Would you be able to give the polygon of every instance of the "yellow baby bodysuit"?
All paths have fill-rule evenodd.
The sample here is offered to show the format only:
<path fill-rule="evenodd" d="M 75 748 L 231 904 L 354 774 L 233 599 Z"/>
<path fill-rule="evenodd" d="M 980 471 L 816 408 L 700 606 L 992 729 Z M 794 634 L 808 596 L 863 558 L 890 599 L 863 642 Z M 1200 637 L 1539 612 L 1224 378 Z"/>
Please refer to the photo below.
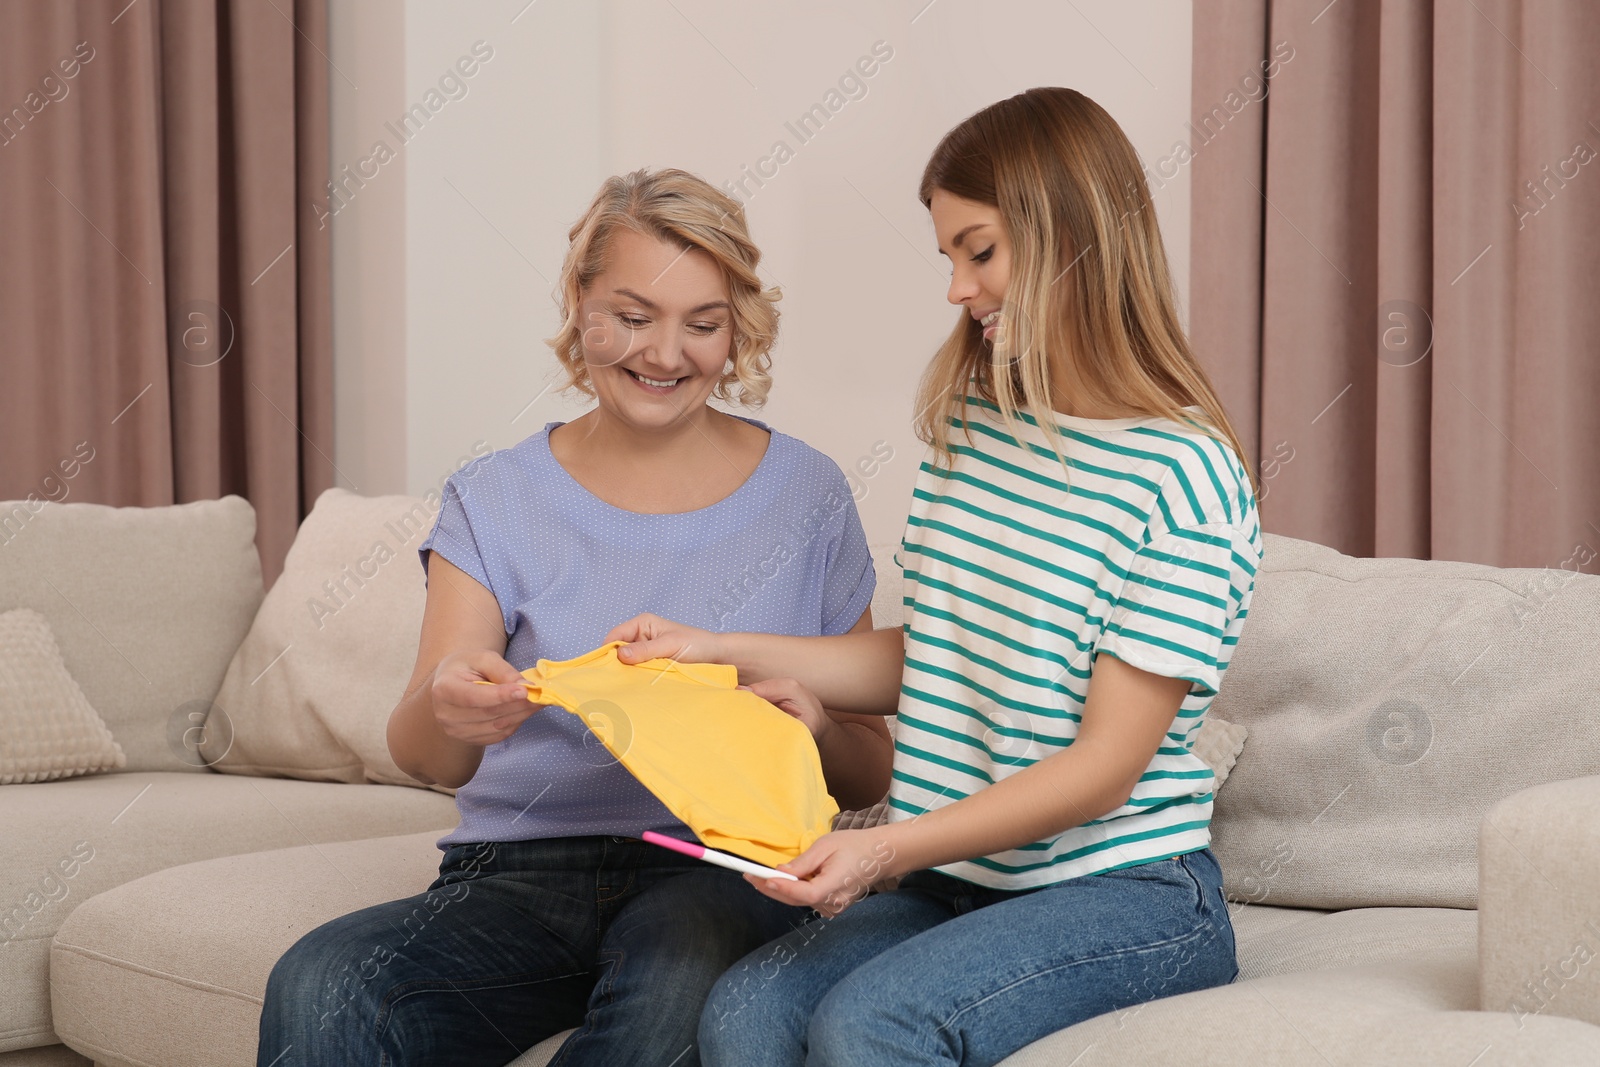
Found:
<path fill-rule="evenodd" d="M 569 661 L 542 660 L 524 673 L 530 702 L 558 707 L 579 716 L 619 761 L 707 846 L 770 865 L 792 860 L 828 831 L 839 808 L 827 789 L 818 752 L 807 726 L 751 692 L 737 688 L 737 668 L 720 664 L 684 664 L 665 658 L 629 665 L 616 658 L 621 642 L 613 642 Z"/>

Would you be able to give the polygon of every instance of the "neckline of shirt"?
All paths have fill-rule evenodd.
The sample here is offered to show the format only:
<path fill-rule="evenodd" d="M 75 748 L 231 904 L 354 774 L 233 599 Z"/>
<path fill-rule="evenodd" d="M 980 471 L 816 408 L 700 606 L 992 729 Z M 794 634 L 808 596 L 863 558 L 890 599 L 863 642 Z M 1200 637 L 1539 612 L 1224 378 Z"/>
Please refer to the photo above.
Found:
<path fill-rule="evenodd" d="M 1161 415 L 1142 415 L 1103 419 L 1079 417 L 1051 410 L 1048 414 L 1049 420 L 1059 427 L 1088 431 L 1106 431 L 1144 426 L 1172 421 Z M 1186 405 L 1180 410 L 1204 417 L 1204 409 L 1197 405 Z M 1000 414 L 980 407 L 996 424 L 1001 421 Z M 1033 416 L 1032 412 L 1023 407 L 1019 412 Z M 1031 427 L 1037 430 L 1043 427 Z"/>
<path fill-rule="evenodd" d="M 1163 416 L 1157 415 L 1143 415 L 1106 419 L 1087 418 L 1067 415 L 1056 411 L 1050 411 L 1050 418 L 1059 425 L 1088 430 L 1106 430 L 1130 428 L 1157 422 L 1170 421 Z M 1180 410 L 1203 416 L 1204 410 L 1196 405 L 1187 405 Z"/>
<path fill-rule="evenodd" d="M 770 469 L 775 462 L 783 435 L 761 420 L 728 412 L 732 416 L 766 431 L 769 435 L 767 446 L 756 467 L 742 483 L 726 496 L 704 507 L 687 511 L 661 513 L 639 512 L 619 507 L 600 498 L 572 476 L 554 455 L 549 443 L 550 432 L 566 422 L 550 421 L 538 435 L 539 457 L 551 465 L 566 485 L 581 499 L 612 513 L 643 519 L 689 519 L 705 517 L 720 509 L 729 507 L 742 498 L 758 490 L 760 485 L 768 480 Z"/>

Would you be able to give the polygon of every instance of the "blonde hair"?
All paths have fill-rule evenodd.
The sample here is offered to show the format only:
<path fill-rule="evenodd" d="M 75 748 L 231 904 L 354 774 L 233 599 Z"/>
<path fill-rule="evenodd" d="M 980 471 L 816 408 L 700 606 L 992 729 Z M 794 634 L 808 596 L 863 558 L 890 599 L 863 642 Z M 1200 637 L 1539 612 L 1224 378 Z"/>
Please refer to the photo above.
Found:
<path fill-rule="evenodd" d="M 1052 372 L 1058 362 L 1075 395 L 1091 408 L 1127 409 L 1190 424 L 1232 448 L 1257 495 L 1260 487 L 1221 403 L 1194 356 L 1179 320 L 1162 240 L 1139 158 L 1118 124 L 1096 102 L 1069 88 L 1035 88 L 980 110 L 946 134 L 925 167 L 918 196 L 929 208 L 935 190 L 997 208 L 1012 246 L 1010 278 L 1003 304 L 1003 326 L 991 350 L 983 341 L 981 324 L 965 312 L 922 376 L 917 401 L 919 438 L 934 446 L 938 463 L 949 462 L 951 420 L 965 425 L 964 397 L 970 391 L 995 404 L 1014 435 L 1019 408 L 1031 409 L 1062 462 L 1058 429 L 1050 418 Z M 1196 424 L 1189 405 L 1200 407 L 1207 425 Z"/>
<path fill-rule="evenodd" d="M 572 227 L 557 294 L 563 322 L 556 336 L 547 340 L 569 376 L 568 387 L 594 397 L 582 346 L 584 327 L 580 319 L 582 297 L 603 270 L 611 236 L 620 226 L 683 249 L 704 251 L 716 261 L 729 288 L 732 329 L 730 363 L 712 392 L 717 398 L 756 407 L 764 403 L 770 389 L 770 350 L 777 339 L 779 289 L 764 287 L 756 271 L 761 252 L 750 239 L 741 205 L 702 179 L 681 169 L 640 170 L 606 179 L 587 210 Z"/>

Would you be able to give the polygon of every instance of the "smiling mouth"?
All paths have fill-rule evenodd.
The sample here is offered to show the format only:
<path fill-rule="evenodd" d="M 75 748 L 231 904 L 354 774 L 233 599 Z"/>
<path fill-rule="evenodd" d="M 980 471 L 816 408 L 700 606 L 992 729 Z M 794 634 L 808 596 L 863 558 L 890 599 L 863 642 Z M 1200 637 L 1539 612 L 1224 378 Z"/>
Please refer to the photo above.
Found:
<path fill-rule="evenodd" d="M 622 368 L 635 380 L 658 389 L 669 389 L 674 387 L 682 381 L 682 377 L 672 379 L 662 380 L 650 378 L 636 372 Z"/>
<path fill-rule="evenodd" d="M 1002 313 L 998 308 L 997 310 L 983 317 L 980 321 L 980 327 L 987 328 L 998 323 Z"/>

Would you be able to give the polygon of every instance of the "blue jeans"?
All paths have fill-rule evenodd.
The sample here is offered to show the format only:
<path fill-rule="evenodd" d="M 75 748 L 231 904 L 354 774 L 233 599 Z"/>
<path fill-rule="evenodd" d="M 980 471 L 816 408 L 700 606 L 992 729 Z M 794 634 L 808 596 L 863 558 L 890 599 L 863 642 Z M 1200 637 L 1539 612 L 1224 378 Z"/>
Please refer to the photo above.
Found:
<path fill-rule="evenodd" d="M 1226 984 L 1237 976 L 1233 933 L 1215 860 L 1209 849 L 1023 892 L 989 889 L 930 870 L 909 874 L 894 891 L 867 897 L 832 920 L 817 919 L 747 956 L 717 983 L 701 1016 L 700 1049 L 704 1064 L 827 1067 L 838 1065 L 991 1065 L 1052 1032 L 1091 1017 L 1171 995 Z"/>
<path fill-rule="evenodd" d="M 751 950 L 801 925 L 809 911 L 773 902 L 732 873 L 629 838 L 595 836 L 453 846 L 443 854 L 439 876 L 425 893 L 346 914 L 309 932 L 287 951 L 271 972 L 261 1015 L 258 1065 L 280 1067 L 423 1064 L 502 1065 L 553 1034 L 577 1026 L 551 1062 L 554 1067 L 699 1064 L 695 1031 L 705 996 L 725 969 Z"/>

